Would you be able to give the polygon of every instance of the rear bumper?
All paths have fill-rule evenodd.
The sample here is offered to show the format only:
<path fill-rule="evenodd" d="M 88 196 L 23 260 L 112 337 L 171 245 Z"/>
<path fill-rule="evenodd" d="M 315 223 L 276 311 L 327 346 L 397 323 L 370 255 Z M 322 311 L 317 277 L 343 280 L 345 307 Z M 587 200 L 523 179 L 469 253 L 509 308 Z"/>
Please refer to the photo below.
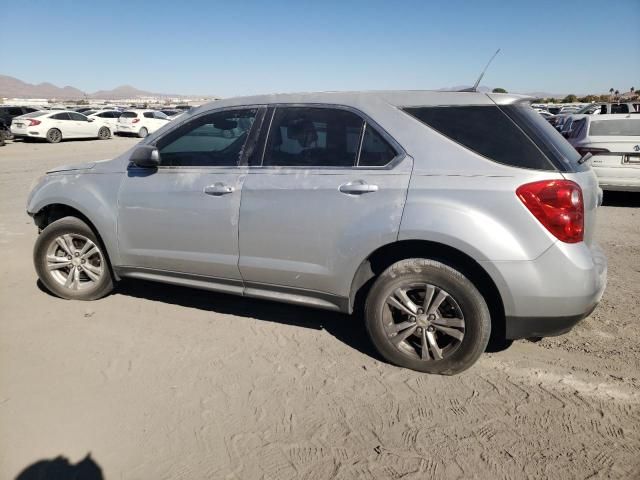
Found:
<path fill-rule="evenodd" d="M 597 175 L 600 187 L 604 190 L 627 191 L 640 191 L 640 168 L 636 166 L 598 167 L 593 166 L 593 170 Z"/>
<path fill-rule="evenodd" d="M 498 279 L 496 283 L 503 299 L 506 319 L 505 332 L 507 338 L 512 339 L 559 335 L 568 331 L 581 320 L 590 315 L 600 301 L 606 287 L 607 275 L 607 261 L 603 252 L 595 243 L 588 247 L 584 242 L 577 244 L 567 244 L 558 242 L 536 260 L 525 262 L 493 262 L 494 271 Z M 491 268 L 487 265 L 489 273 Z"/>
<path fill-rule="evenodd" d="M 535 337 L 545 337 L 562 335 L 570 331 L 579 322 L 590 315 L 596 307 L 597 302 L 587 311 L 581 314 L 571 316 L 557 317 L 506 317 L 506 338 L 512 340 Z"/>

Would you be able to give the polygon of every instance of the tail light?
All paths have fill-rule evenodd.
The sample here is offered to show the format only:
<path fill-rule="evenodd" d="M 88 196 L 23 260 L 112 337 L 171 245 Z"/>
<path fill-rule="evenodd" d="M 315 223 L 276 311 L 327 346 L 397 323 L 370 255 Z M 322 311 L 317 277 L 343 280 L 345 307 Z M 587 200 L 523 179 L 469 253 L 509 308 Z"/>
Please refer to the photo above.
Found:
<path fill-rule="evenodd" d="M 582 191 L 577 183 L 567 180 L 545 180 L 522 185 L 516 190 L 516 194 L 528 209 L 547 230 L 560 240 L 567 243 L 577 243 L 582 241 L 584 236 L 584 205 Z"/>
<path fill-rule="evenodd" d="M 33 119 L 28 119 L 29 123 L 28 126 L 30 127 L 38 125 L 42 122 L 41 121 Z"/>
<path fill-rule="evenodd" d="M 609 150 L 604 148 L 582 147 L 576 147 L 577 152 L 582 156 L 586 155 L 587 153 L 591 153 L 593 156 L 604 153 L 609 153 L 610 151 Z"/>
<path fill-rule="evenodd" d="M 138 118 L 136 118 L 132 120 L 132 123 L 136 123 L 140 121 L 140 119 Z"/>

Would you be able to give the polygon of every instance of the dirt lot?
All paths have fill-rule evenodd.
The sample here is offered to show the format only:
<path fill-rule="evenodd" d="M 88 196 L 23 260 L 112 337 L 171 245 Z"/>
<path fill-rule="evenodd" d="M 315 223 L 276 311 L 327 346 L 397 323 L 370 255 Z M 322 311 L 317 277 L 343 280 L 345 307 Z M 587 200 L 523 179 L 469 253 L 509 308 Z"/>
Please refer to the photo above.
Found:
<path fill-rule="evenodd" d="M 599 210 L 598 240 L 609 255 L 609 283 L 601 306 L 569 335 L 536 343 L 518 341 L 505 351 L 484 354 L 477 366 L 457 377 L 430 376 L 394 367 L 375 358 L 356 319 L 337 314 L 150 283 L 125 283 L 113 295 L 91 304 L 57 299 L 38 289 L 30 255 L 37 231 L 25 213 L 26 196 L 33 181 L 51 166 L 112 157 L 135 143 L 135 138 L 104 141 L 79 141 L 55 145 L 14 142 L 0 148 L 0 313 L 0 479 L 12 479 L 32 463 L 64 455 L 73 465 L 89 454 L 106 479 L 251 479 L 542 478 L 640 478 L 640 195 L 606 195 L 605 206 Z"/>

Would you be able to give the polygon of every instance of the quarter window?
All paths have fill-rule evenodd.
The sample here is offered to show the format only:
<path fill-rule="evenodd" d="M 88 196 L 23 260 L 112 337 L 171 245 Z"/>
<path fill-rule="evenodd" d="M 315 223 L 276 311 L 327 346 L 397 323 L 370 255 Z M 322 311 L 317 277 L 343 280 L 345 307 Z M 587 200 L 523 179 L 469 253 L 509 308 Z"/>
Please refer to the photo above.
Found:
<path fill-rule="evenodd" d="M 358 165 L 361 166 L 383 166 L 388 164 L 397 154 L 396 152 L 386 140 L 368 124 L 366 124 Z"/>
<path fill-rule="evenodd" d="M 238 165 L 246 141 L 257 114 L 258 109 L 243 109 L 214 113 L 197 118 L 169 133 L 158 142 L 157 146 L 160 152 L 161 164 L 165 166 L 234 166 Z"/>
<path fill-rule="evenodd" d="M 355 165 L 364 122 L 359 116 L 345 110 L 313 107 L 285 107 L 276 109 L 272 123 L 263 161 L 264 166 L 342 167 L 351 167 Z"/>

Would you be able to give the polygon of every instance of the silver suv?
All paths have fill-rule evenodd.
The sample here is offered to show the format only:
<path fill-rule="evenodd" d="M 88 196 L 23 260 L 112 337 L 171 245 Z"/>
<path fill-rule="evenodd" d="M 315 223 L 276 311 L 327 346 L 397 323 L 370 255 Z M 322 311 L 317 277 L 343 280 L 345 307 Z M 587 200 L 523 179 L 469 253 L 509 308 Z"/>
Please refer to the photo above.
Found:
<path fill-rule="evenodd" d="M 606 280 L 606 259 L 593 240 L 596 212 L 602 193 L 590 167 L 565 140 L 518 95 L 419 91 L 273 95 L 228 99 L 202 106 L 144 139 L 140 144 L 116 159 L 54 169 L 41 179 L 29 197 L 27 210 L 41 231 L 35 246 L 35 267 L 42 282 L 52 293 L 67 299 L 91 300 L 107 295 L 120 278 L 138 278 L 352 313 L 361 309 L 371 341 L 386 361 L 430 373 L 453 374 L 470 367 L 484 351 L 490 337 L 512 339 L 561 334 L 592 312 L 602 296 Z"/>

